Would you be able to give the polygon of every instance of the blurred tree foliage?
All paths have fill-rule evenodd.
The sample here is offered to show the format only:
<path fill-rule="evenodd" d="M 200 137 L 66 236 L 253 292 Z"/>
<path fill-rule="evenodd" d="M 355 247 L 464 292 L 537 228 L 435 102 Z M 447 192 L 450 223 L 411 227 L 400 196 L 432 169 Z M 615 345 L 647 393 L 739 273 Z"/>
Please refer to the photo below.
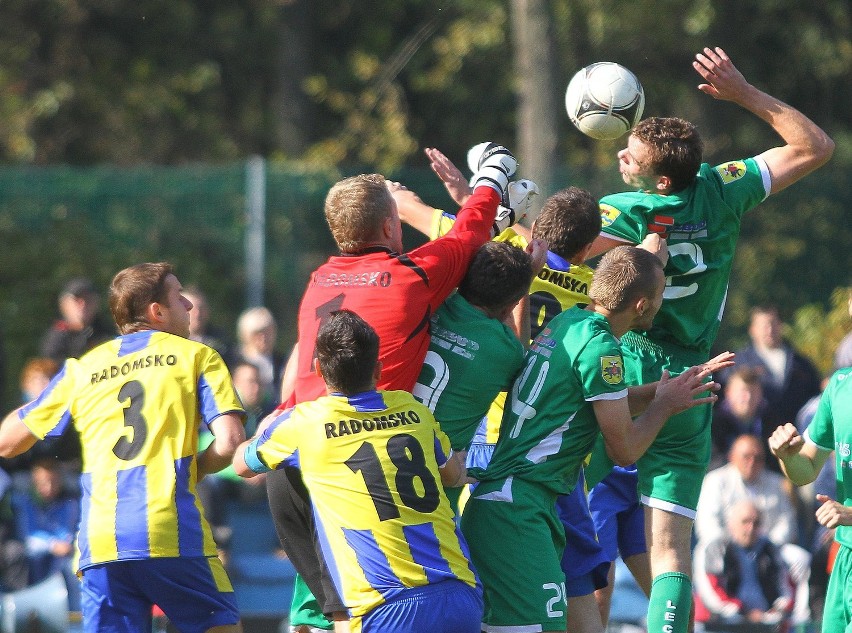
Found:
<path fill-rule="evenodd" d="M 435 145 L 460 162 L 469 146 L 487 138 L 514 145 L 518 137 L 517 105 L 520 99 L 546 97 L 560 104 L 565 84 L 577 69 L 594 61 L 612 60 L 630 67 L 645 85 L 647 115 L 679 115 L 696 122 L 705 138 L 707 160 L 714 163 L 757 153 L 780 142 L 769 127 L 733 104 L 716 102 L 696 89 L 699 79 L 690 65 L 694 54 L 707 45 L 721 45 L 753 83 L 799 108 L 829 132 L 838 144 L 833 162 L 813 176 L 765 202 L 745 219 L 720 345 L 741 337 L 748 307 L 758 301 L 778 303 L 787 321 L 801 305 L 824 304 L 836 286 L 848 283 L 852 197 L 847 174 L 852 162 L 852 10 L 849 0 L 806 3 L 787 0 L 550 0 L 548 6 L 556 82 L 550 95 L 523 95 L 515 72 L 511 14 L 526 3 L 505 0 L 136 0 L 5 0 L 0 3 L 0 162 L 9 165 L 184 165 L 200 162 L 232 165 L 250 154 L 261 154 L 308 186 L 312 205 L 270 180 L 268 230 L 277 249 L 308 248 L 301 235 L 306 218 L 321 228 L 318 205 L 328 178 L 369 169 L 395 175 L 426 166 L 420 148 Z M 95 269 L 91 274 L 104 283 L 120 262 L 107 254 L 116 246 L 105 236 L 80 237 L 88 229 L 71 215 L 60 223 L 64 201 L 54 202 L 55 223 L 41 233 L 26 229 L 27 208 L 4 209 L 3 242 L 15 244 L 21 259 L 0 272 L 5 280 L 39 272 L 38 280 Z M 583 185 L 599 196 L 621 187 L 614 155 L 624 141 L 598 142 L 579 134 L 560 110 L 556 123 L 557 183 Z M 159 226 L 148 227 L 136 255 L 156 258 L 181 224 L 180 209 L 163 209 Z M 210 280 L 244 274 L 229 258 L 200 253 L 188 264 L 194 277 L 210 267 Z M 288 266 L 287 251 L 269 251 L 269 269 Z M 310 267 L 331 244 L 319 238 L 317 250 L 299 266 Z M 51 310 L 56 286 L 38 292 L 45 310 Z M 205 230 L 194 231 L 187 248 L 204 248 Z M 99 257 L 76 257 L 74 246 L 85 242 Z M 423 198 L 446 203 L 438 185 Z M 297 288 L 304 280 L 302 268 L 286 283 Z M 112 221 L 128 216 L 115 211 Z"/>

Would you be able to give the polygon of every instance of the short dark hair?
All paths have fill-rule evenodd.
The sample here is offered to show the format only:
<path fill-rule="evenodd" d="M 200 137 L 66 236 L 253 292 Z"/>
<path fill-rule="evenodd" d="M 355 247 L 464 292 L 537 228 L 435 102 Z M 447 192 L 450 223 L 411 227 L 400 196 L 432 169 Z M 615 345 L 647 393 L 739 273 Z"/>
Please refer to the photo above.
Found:
<path fill-rule="evenodd" d="M 569 261 L 581 250 L 594 241 L 601 231 L 601 216 L 598 202 L 590 192 L 573 186 L 558 191 L 546 200 L 533 226 L 532 237 L 547 240 L 549 250 Z"/>
<path fill-rule="evenodd" d="M 770 315 L 780 319 L 780 315 L 779 310 L 777 306 L 773 304 L 760 304 L 752 307 L 750 311 L 750 319 L 753 320 L 755 316 L 760 315 Z"/>
<path fill-rule="evenodd" d="M 474 306 L 496 313 L 508 306 L 514 304 L 528 293 L 533 274 L 531 259 L 526 252 L 508 242 L 491 242 L 482 245 L 474 256 L 465 275 L 458 288 L 459 294 Z"/>
<path fill-rule="evenodd" d="M 703 159 L 703 142 L 697 129 L 693 124 L 683 119 L 672 117 L 650 117 L 639 122 L 632 131 L 631 135 L 648 145 L 651 163 L 649 167 L 655 175 L 668 177 L 671 181 L 671 191 L 680 191 L 691 185 L 695 179 Z"/>
<path fill-rule="evenodd" d="M 655 255 L 641 248 L 626 245 L 615 247 L 604 255 L 595 270 L 588 297 L 612 312 L 619 312 L 639 298 L 652 296 L 657 287 L 657 277 L 654 273 L 656 269 L 664 269 L 661 260 Z"/>
<path fill-rule="evenodd" d="M 325 381 L 330 389 L 347 395 L 369 390 L 373 385 L 373 376 L 378 359 L 379 339 L 374 329 L 363 319 L 354 312 L 347 310 L 332 311 L 320 327 L 317 335 L 315 348 L 317 359 Z"/>
<path fill-rule="evenodd" d="M 166 288 L 165 281 L 169 274 L 174 274 L 172 265 L 167 262 L 138 264 L 125 269 L 116 274 L 111 283 L 109 291 L 109 307 L 121 335 L 148 328 L 146 310 L 150 304 L 156 302 L 164 302 L 166 298 Z"/>

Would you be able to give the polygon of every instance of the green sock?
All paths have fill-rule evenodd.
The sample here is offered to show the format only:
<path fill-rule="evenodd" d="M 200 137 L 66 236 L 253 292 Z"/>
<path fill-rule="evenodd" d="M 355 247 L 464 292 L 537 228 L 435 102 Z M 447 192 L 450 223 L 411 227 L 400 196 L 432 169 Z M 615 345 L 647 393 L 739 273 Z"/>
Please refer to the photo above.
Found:
<path fill-rule="evenodd" d="M 660 574 L 653 580 L 649 602 L 647 622 L 647 633 L 684 633 L 688 631 L 692 601 L 691 580 L 686 574 L 675 572 Z"/>

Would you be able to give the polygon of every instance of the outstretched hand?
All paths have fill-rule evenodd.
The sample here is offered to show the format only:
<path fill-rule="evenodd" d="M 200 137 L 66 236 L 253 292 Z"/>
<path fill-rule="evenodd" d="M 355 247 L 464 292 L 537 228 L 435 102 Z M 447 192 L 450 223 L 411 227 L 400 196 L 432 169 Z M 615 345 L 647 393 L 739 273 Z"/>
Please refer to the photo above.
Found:
<path fill-rule="evenodd" d="M 656 390 L 654 400 L 659 402 L 669 410 L 669 416 L 699 405 L 713 403 L 719 398 L 714 393 L 698 398 L 701 393 L 719 391 L 720 385 L 714 381 L 703 382 L 711 374 L 711 370 L 705 366 L 693 366 L 675 378 L 671 378 L 668 371 L 664 370 Z"/>
<path fill-rule="evenodd" d="M 735 353 L 729 351 L 725 351 L 716 356 L 700 366 L 701 368 L 705 368 L 711 372 L 717 372 L 721 370 L 735 365 Z"/>
<path fill-rule="evenodd" d="M 463 174 L 453 162 L 439 150 L 435 148 L 425 148 L 424 152 L 430 160 L 430 167 L 443 183 L 448 192 L 451 197 L 459 206 L 463 206 L 472 193 L 468 181 Z"/>
<path fill-rule="evenodd" d="M 696 54 L 696 60 L 692 62 L 693 67 L 707 83 L 699 84 L 698 89 L 716 99 L 730 101 L 739 102 L 743 100 L 748 90 L 752 88 L 742 74 L 734 65 L 723 49 L 719 47 L 711 48 L 705 46 L 703 53 Z"/>

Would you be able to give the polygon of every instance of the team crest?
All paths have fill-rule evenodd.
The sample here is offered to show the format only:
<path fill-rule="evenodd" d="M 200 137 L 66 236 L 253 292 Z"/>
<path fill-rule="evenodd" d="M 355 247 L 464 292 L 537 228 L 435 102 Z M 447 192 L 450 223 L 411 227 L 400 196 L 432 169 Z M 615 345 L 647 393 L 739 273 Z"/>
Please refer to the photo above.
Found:
<path fill-rule="evenodd" d="M 613 206 L 606 204 L 599 204 L 602 222 L 602 227 L 605 228 L 609 226 L 620 216 L 621 212 Z"/>
<path fill-rule="evenodd" d="M 742 161 L 736 161 L 721 165 L 720 165 L 715 168 L 719 174 L 724 184 L 728 184 L 742 178 L 746 172 L 746 164 Z"/>
<path fill-rule="evenodd" d="M 621 356 L 603 356 L 601 359 L 602 377 L 604 381 L 611 385 L 615 385 L 623 382 L 624 378 L 623 360 Z"/>

